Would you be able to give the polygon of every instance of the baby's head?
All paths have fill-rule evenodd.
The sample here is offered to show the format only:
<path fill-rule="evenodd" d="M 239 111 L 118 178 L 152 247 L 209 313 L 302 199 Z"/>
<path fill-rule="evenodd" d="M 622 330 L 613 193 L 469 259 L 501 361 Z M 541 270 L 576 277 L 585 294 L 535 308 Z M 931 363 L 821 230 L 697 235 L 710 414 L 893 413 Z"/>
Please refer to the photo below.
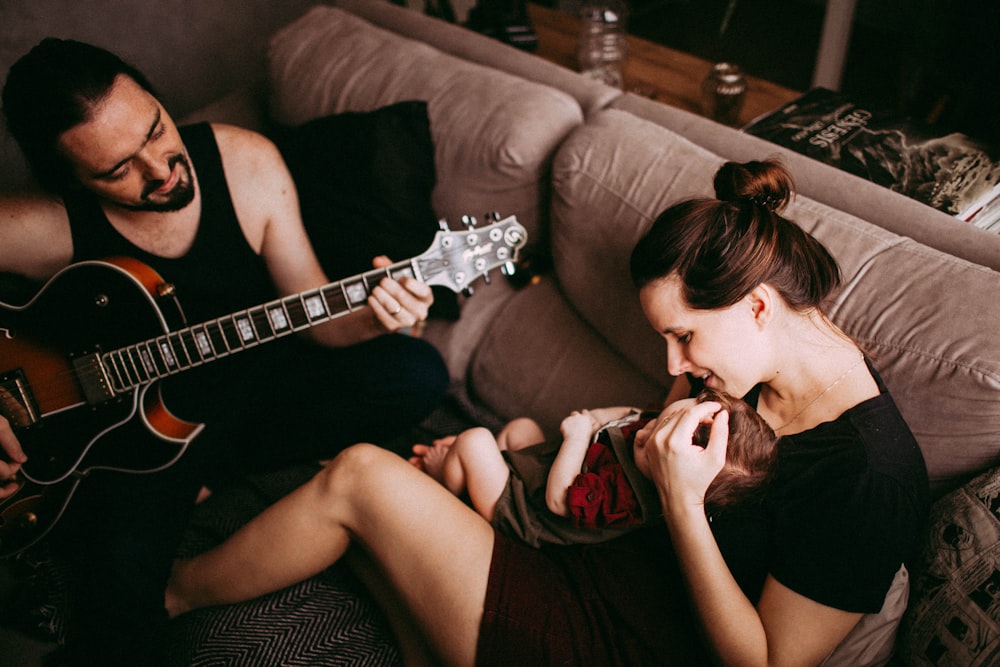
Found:
<path fill-rule="evenodd" d="M 771 477 L 777 453 L 775 447 L 778 437 L 762 417 L 744 401 L 725 393 L 706 388 L 694 400 L 699 403 L 710 401 L 719 403 L 729 414 L 729 438 L 725 465 L 706 491 L 705 502 L 707 511 L 717 511 L 725 507 L 758 501 L 762 495 L 765 484 Z M 633 447 L 637 467 L 644 475 L 649 476 L 648 463 L 643 448 L 648 431 L 644 429 L 637 434 Z M 711 423 L 702 423 L 694 433 L 694 443 L 703 446 L 707 445 Z"/>
<path fill-rule="evenodd" d="M 729 412 L 729 428 L 730 434 L 725 465 L 707 489 L 705 500 L 706 509 L 711 511 L 730 506 L 758 501 L 763 494 L 765 485 L 771 477 L 777 455 L 776 444 L 778 437 L 764 419 L 746 402 L 723 392 L 705 389 L 695 398 L 699 402 L 713 401 Z M 704 446 L 707 442 L 710 425 L 703 424 L 695 434 L 695 442 Z"/>

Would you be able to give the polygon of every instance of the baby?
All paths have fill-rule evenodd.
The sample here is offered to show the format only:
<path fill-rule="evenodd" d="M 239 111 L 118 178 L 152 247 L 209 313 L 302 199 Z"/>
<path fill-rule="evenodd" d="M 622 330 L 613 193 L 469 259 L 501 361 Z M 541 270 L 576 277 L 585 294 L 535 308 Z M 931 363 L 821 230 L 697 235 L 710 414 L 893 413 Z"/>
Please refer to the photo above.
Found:
<path fill-rule="evenodd" d="M 432 446 L 416 444 L 410 461 L 439 481 L 455 495 L 467 493 L 473 507 L 498 529 L 536 546 L 545 543 L 563 544 L 602 541 L 661 517 L 657 491 L 650 480 L 644 448 L 651 429 L 643 428 L 658 415 L 626 406 L 573 412 L 560 424 L 561 442 L 546 442 L 540 426 L 529 418 L 519 418 L 507 424 L 496 437 L 486 428 L 475 428 L 435 441 Z M 718 402 L 730 415 L 726 463 L 705 494 L 706 512 L 713 513 L 757 500 L 772 472 L 777 435 L 747 403 L 723 393 L 706 389 L 694 400 Z M 694 443 L 705 446 L 709 425 L 703 423 L 695 434 Z M 675 403 L 664 410 L 668 415 Z"/>

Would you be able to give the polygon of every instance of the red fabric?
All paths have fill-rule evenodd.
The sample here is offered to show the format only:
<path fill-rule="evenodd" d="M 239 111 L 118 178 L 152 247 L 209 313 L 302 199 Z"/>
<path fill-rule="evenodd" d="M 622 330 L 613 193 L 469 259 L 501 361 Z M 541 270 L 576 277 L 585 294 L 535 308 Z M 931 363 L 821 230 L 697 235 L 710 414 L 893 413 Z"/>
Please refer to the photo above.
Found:
<path fill-rule="evenodd" d="M 575 525 L 582 528 L 623 527 L 641 523 L 640 507 L 624 472 L 610 448 L 598 441 L 591 444 L 587 452 L 582 470 L 568 490 L 567 505 Z"/>

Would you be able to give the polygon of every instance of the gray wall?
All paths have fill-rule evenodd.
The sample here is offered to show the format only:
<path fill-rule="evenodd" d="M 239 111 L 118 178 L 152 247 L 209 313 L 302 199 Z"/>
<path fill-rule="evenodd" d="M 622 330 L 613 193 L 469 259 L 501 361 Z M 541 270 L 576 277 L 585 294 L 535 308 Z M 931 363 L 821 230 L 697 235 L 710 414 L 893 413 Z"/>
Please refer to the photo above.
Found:
<path fill-rule="evenodd" d="M 158 90 L 172 116 L 179 117 L 228 92 L 247 85 L 263 75 L 264 55 L 268 37 L 277 29 L 298 17 L 317 0 L 0 0 L 0 75 L 4 80 L 11 64 L 46 36 L 77 39 L 112 50 L 144 72 Z M 0 128 L 0 190 L 5 190 L 25 182 L 24 170 L 16 143 Z"/>

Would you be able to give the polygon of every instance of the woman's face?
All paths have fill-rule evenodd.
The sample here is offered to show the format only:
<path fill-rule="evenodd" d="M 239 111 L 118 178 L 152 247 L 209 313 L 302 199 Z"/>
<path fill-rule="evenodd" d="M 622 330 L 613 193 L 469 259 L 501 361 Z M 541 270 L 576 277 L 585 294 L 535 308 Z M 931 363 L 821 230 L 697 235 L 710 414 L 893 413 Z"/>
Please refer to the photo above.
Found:
<path fill-rule="evenodd" d="M 707 387 L 741 397 L 761 380 L 760 366 L 761 322 L 755 315 L 754 302 L 748 297 L 731 306 L 716 310 L 699 310 L 688 308 L 682 297 L 680 278 L 670 276 L 645 286 L 640 292 L 640 299 L 643 310 L 652 327 L 663 336 L 667 345 L 667 368 L 670 375 L 675 376 L 687 373 L 704 381 Z"/>

